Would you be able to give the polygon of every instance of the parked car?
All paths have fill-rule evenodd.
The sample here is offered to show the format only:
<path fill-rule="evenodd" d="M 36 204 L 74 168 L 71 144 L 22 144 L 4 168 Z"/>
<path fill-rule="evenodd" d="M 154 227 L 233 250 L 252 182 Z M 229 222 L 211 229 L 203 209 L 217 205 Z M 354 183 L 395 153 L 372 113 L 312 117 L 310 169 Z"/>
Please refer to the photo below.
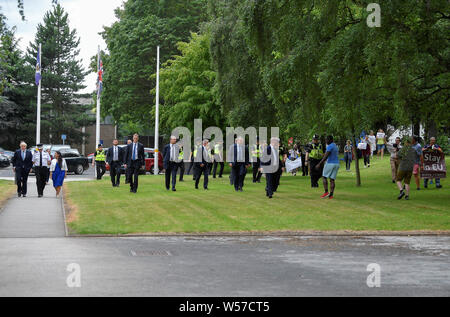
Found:
<path fill-rule="evenodd" d="M 71 148 L 71 146 L 69 145 L 50 145 L 50 149 L 53 153 L 53 151 L 57 151 L 70 150 Z M 44 150 L 46 150 L 45 144 L 44 146 Z"/>
<path fill-rule="evenodd" d="M 80 154 L 77 149 L 63 149 L 65 150 L 60 150 L 62 156 L 66 161 L 69 173 L 73 172 L 74 173 L 78 175 L 82 175 L 85 171 L 89 169 L 89 165 L 88 158 L 85 157 L 81 155 Z"/>
<path fill-rule="evenodd" d="M 6 155 L 0 154 L 0 168 L 2 168 L 9 167 L 10 165 L 10 161 L 9 159 Z"/>
<path fill-rule="evenodd" d="M 8 151 L 0 147 L 0 154 L 3 155 L 5 155 L 11 162 L 12 157 L 13 159 L 14 153 L 13 151 Z"/>

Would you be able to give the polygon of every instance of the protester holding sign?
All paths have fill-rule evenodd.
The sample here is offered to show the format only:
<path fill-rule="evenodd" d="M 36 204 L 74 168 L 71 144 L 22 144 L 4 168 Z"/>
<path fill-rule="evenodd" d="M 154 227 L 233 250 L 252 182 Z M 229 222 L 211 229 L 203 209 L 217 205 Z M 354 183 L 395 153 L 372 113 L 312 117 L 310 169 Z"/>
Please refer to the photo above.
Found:
<path fill-rule="evenodd" d="M 384 155 L 385 146 L 386 142 L 386 135 L 382 129 L 379 129 L 376 138 L 378 155 L 382 154 L 381 155 L 381 159 L 383 159 Z"/>
<path fill-rule="evenodd" d="M 441 147 L 436 144 L 436 137 L 432 137 L 430 140 L 430 144 L 426 145 L 423 149 L 422 155 L 423 167 L 421 171 L 421 177 L 424 178 L 424 187 L 428 189 L 428 183 L 429 179 L 435 178 L 436 188 L 442 188 L 442 185 L 440 183 L 440 179 L 446 177 L 446 173 L 445 156 L 443 151 Z"/>

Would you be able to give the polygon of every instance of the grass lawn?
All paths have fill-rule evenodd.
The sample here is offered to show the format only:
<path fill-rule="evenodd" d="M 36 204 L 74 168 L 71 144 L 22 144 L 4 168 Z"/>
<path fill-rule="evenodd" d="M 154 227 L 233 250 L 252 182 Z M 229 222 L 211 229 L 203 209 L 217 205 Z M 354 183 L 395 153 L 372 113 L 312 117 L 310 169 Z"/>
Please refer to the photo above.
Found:
<path fill-rule="evenodd" d="M 354 163 L 351 172 L 346 172 L 342 163 L 338 177 L 334 201 L 319 199 L 324 190 L 311 188 L 309 177 L 283 175 L 279 190 L 271 201 L 265 197 L 265 179 L 259 184 L 252 184 L 250 172 L 247 176 L 244 192 L 236 193 L 229 183 L 228 174 L 222 179 L 210 179 L 209 191 L 195 190 L 191 175 L 186 177 L 184 183 L 177 183 L 177 192 L 166 191 L 164 185 L 164 176 L 143 176 L 139 178 L 139 192 L 135 195 L 129 193 L 129 186 L 122 184 L 121 188 L 113 188 L 107 175 L 100 181 L 66 183 L 66 196 L 71 212 L 68 218 L 68 224 L 71 232 L 81 234 L 173 233 L 188 233 L 238 231 L 288 231 L 313 230 L 332 231 L 337 230 L 370 231 L 450 230 L 450 185 L 446 179 L 442 180 L 443 189 L 436 189 L 434 183 L 429 189 L 418 191 L 413 187 L 410 201 L 397 200 L 398 191 L 395 185 L 391 183 L 389 157 L 382 161 L 376 158 L 370 169 L 362 169 L 362 187 L 356 188 L 355 183 Z"/>
<path fill-rule="evenodd" d="M 8 181 L 0 180 L 0 207 L 2 207 L 5 201 L 11 196 L 15 189 L 14 183 L 10 181 Z"/>

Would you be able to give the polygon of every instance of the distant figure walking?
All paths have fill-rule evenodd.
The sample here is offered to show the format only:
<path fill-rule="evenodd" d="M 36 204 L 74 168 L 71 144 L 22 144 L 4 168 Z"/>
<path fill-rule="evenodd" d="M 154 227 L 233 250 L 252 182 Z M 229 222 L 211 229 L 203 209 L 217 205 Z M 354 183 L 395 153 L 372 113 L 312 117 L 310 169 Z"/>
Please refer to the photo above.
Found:
<path fill-rule="evenodd" d="M 52 179 L 53 183 L 53 187 L 55 188 L 56 192 L 56 197 L 59 197 L 60 192 L 64 182 L 65 177 L 66 179 L 68 169 L 67 166 L 65 159 L 63 159 L 61 154 L 59 151 L 55 151 L 55 159 L 52 160 L 50 170 L 50 178 Z"/>

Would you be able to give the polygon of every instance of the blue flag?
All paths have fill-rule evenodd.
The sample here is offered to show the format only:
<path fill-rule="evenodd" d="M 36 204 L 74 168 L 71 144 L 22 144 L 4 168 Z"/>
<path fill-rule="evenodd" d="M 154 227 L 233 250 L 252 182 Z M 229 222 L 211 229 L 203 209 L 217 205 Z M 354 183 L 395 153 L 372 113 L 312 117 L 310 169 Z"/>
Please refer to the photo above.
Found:
<path fill-rule="evenodd" d="M 36 85 L 39 85 L 39 83 L 42 77 L 41 78 L 41 73 L 40 56 L 40 51 L 38 50 L 37 60 L 36 67 L 35 79 Z"/>

